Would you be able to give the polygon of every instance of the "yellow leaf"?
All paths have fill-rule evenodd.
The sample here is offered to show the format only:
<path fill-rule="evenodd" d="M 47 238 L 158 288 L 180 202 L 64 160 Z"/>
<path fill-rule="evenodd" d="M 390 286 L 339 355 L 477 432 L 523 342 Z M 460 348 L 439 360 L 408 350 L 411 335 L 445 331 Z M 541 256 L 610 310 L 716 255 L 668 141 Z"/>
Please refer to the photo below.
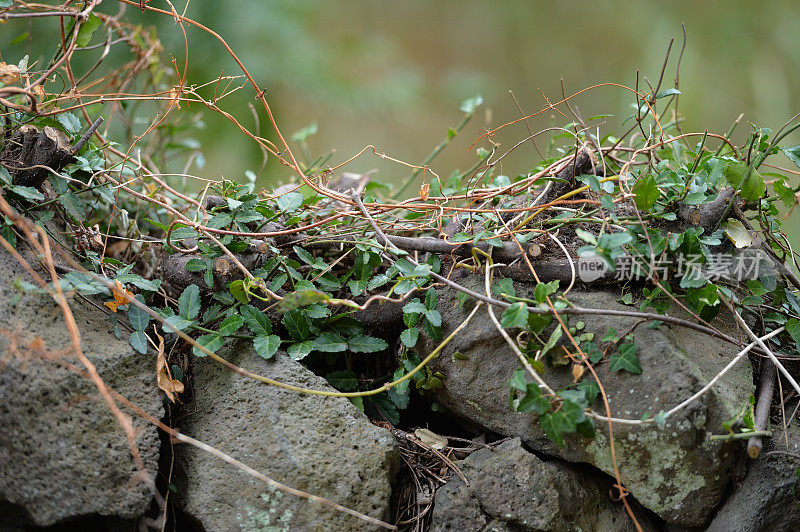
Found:
<path fill-rule="evenodd" d="M 157 382 L 158 386 L 167 396 L 170 401 L 175 403 L 177 399 L 177 394 L 185 392 L 183 383 L 172 378 L 164 353 L 164 340 L 162 336 L 158 335 L 159 340 L 156 371 L 157 375 Z"/>
<path fill-rule="evenodd" d="M 0 82 L 1 82 L 7 85 L 12 84 L 18 81 L 20 77 L 20 70 L 18 66 L 6 64 L 5 62 L 0 62 Z"/>
<path fill-rule="evenodd" d="M 125 288 L 121 282 L 117 280 L 113 290 L 114 301 L 104 303 L 112 312 L 116 313 L 119 306 L 126 305 L 134 298 L 134 294 Z"/>
<path fill-rule="evenodd" d="M 419 193 L 419 195 L 423 201 L 428 199 L 429 194 L 430 190 L 430 184 L 426 183 L 423 183 L 420 188 Z"/>
<path fill-rule="evenodd" d="M 178 87 L 173 87 L 170 91 L 171 104 L 179 109 L 180 109 L 180 100 L 181 92 Z"/>

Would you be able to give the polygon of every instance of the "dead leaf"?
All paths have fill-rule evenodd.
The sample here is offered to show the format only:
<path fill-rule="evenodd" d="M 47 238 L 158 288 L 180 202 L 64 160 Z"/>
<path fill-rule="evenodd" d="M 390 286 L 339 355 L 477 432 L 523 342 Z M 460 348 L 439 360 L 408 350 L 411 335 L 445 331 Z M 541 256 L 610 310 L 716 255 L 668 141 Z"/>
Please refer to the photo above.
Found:
<path fill-rule="evenodd" d="M 158 386 L 167 396 L 172 403 L 176 402 L 178 393 L 184 393 L 184 387 L 183 383 L 172 378 L 164 353 L 164 340 L 162 336 L 157 335 L 159 340 L 156 371 L 157 375 L 157 382 Z"/>
<path fill-rule="evenodd" d="M 227 276 L 230 272 L 232 268 L 231 264 L 225 257 L 220 257 L 216 259 L 214 267 L 216 273 L 222 276 Z"/>
<path fill-rule="evenodd" d="M 0 62 L 0 81 L 6 85 L 16 83 L 20 78 L 20 68 L 16 65 L 9 65 L 4 62 Z"/>
<path fill-rule="evenodd" d="M 39 101 L 42 101 L 45 97 L 45 91 L 41 84 L 34 86 L 32 90 L 36 94 Z"/>
<path fill-rule="evenodd" d="M 126 289 L 120 281 L 116 280 L 114 288 L 112 291 L 114 297 L 114 301 L 104 303 L 112 312 L 116 313 L 119 306 L 126 305 L 134 298 L 134 294 L 130 291 Z"/>
<path fill-rule="evenodd" d="M 573 364 L 572 368 L 573 382 L 573 383 L 577 383 L 583 375 L 585 371 L 585 367 L 583 365 L 579 364 Z"/>
<path fill-rule="evenodd" d="M 448 445 L 448 439 L 427 429 L 421 428 L 415 430 L 415 435 L 424 443 L 437 450 L 441 450 Z"/>
<path fill-rule="evenodd" d="M 181 91 L 179 87 L 174 87 L 170 90 L 171 106 L 175 106 L 177 109 L 181 109 L 180 102 Z"/>
<path fill-rule="evenodd" d="M 423 183 L 420 188 L 419 193 L 419 195 L 423 201 L 427 200 L 429 195 L 430 189 L 430 184 L 426 183 Z"/>

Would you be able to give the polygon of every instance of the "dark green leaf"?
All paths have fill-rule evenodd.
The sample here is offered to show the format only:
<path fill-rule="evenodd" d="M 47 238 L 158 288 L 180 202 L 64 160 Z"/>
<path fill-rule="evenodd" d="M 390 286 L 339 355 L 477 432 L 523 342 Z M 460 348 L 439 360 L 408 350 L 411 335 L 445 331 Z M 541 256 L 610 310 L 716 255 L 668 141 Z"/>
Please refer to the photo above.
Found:
<path fill-rule="evenodd" d="M 225 336 L 230 336 L 236 333 L 243 324 L 244 326 L 244 321 L 243 317 L 237 314 L 233 314 L 221 322 L 219 327 L 219 331 L 220 335 Z"/>
<path fill-rule="evenodd" d="M 35 201 L 44 201 L 44 195 L 35 188 L 26 186 L 18 185 L 14 185 L 10 187 L 11 191 L 19 196 L 23 197 L 23 198 Z"/>
<path fill-rule="evenodd" d="M 129 322 L 135 331 L 144 331 L 150 322 L 150 315 L 135 305 L 131 304 L 129 307 L 128 314 Z M 144 304 L 144 301 L 141 295 L 135 296 L 136 300 Z"/>
<path fill-rule="evenodd" d="M 307 340 L 310 333 L 310 325 L 305 312 L 299 309 L 292 309 L 285 313 L 282 318 L 282 321 L 292 339 L 299 341 Z"/>
<path fill-rule="evenodd" d="M 364 335 L 359 335 L 351 337 L 346 341 L 350 351 L 354 352 L 369 353 L 382 351 L 388 348 L 387 342 L 382 339 Z"/>
<path fill-rule="evenodd" d="M 786 330 L 795 342 L 799 351 L 800 351 L 800 321 L 794 318 L 791 318 L 786 322 L 785 327 Z"/>
<path fill-rule="evenodd" d="M 635 195 L 635 203 L 640 210 L 648 211 L 654 206 L 660 195 L 660 192 L 657 185 L 656 180 L 652 173 L 648 172 L 645 176 L 640 178 L 635 184 L 632 191 Z"/>
<path fill-rule="evenodd" d="M 574 424 L 569 422 L 564 412 L 559 411 L 552 413 L 546 413 L 540 416 L 539 420 L 540 426 L 545 432 L 548 438 L 554 442 L 560 447 L 564 447 L 562 434 L 574 431 Z"/>
<path fill-rule="evenodd" d="M 268 359 L 273 357 L 281 345 L 281 339 L 276 335 L 259 335 L 254 340 L 254 348 L 257 354 L 263 358 Z"/>
<path fill-rule="evenodd" d="M 335 371 L 326 375 L 325 378 L 335 389 L 346 392 L 352 392 L 358 390 L 358 379 L 356 373 L 351 370 L 343 370 L 341 371 Z"/>
<path fill-rule="evenodd" d="M 427 307 L 417 299 L 413 299 L 406 304 L 403 308 L 404 314 L 415 314 L 424 313 L 427 311 Z"/>
<path fill-rule="evenodd" d="M 81 129 L 81 125 L 79 119 L 75 115 L 70 112 L 62 112 L 55 117 L 67 133 L 72 134 L 77 134 Z"/>
<path fill-rule="evenodd" d="M 334 332 L 324 332 L 319 337 L 314 340 L 314 350 L 322 352 L 331 353 L 341 352 L 347 350 L 348 344 L 342 336 Z"/>
<path fill-rule="evenodd" d="M 200 295 L 199 287 L 193 283 L 184 290 L 179 298 L 179 315 L 187 319 L 192 320 L 196 318 L 200 310 L 201 305 L 200 300 Z"/>
<path fill-rule="evenodd" d="M 425 307 L 430 310 L 436 309 L 438 302 L 438 295 L 435 289 L 432 288 L 427 291 L 426 296 L 425 303 Z"/>
<path fill-rule="evenodd" d="M 269 336 L 272 332 L 272 328 L 270 320 L 264 312 L 251 305 L 242 305 L 239 310 L 242 317 L 250 330 L 257 336 Z"/>
<path fill-rule="evenodd" d="M 309 340 L 299 343 L 297 343 L 290 345 L 287 351 L 290 357 L 294 360 L 301 360 L 304 358 L 314 350 L 314 341 Z"/>
<path fill-rule="evenodd" d="M 200 336 L 197 340 L 198 343 L 213 353 L 220 349 L 224 344 L 224 338 L 223 338 L 217 334 L 207 334 Z M 201 351 L 198 347 L 194 346 L 193 349 L 193 354 L 199 357 L 203 357 L 207 356 L 205 352 Z"/>
<path fill-rule="evenodd" d="M 781 148 L 781 150 L 796 166 L 800 167 L 800 145 L 796 145 L 796 146 Z"/>
<path fill-rule="evenodd" d="M 425 310 L 424 315 L 428 323 L 429 323 L 434 327 L 440 327 L 442 323 L 442 319 L 441 315 L 438 310 Z"/>
<path fill-rule="evenodd" d="M 96 30 L 102 23 L 101 19 L 93 13 L 90 13 L 89 18 L 81 24 L 76 41 L 76 45 L 79 47 L 85 47 L 90 43 L 92 36 Z"/>
<path fill-rule="evenodd" d="M 146 336 L 144 332 L 140 330 L 137 330 L 132 333 L 129 339 L 130 345 L 138 352 L 142 354 L 146 354 L 148 345 Z"/>
<path fill-rule="evenodd" d="M 617 355 L 612 355 L 610 358 L 610 367 L 611 371 L 625 370 L 631 373 L 638 375 L 642 373 L 642 368 L 636 356 L 637 345 L 633 343 L 624 343 L 619 346 Z"/>
<path fill-rule="evenodd" d="M 409 348 L 413 348 L 416 344 L 418 340 L 419 334 L 419 330 L 415 328 L 410 328 L 403 330 L 400 336 L 401 341 L 405 346 Z"/>

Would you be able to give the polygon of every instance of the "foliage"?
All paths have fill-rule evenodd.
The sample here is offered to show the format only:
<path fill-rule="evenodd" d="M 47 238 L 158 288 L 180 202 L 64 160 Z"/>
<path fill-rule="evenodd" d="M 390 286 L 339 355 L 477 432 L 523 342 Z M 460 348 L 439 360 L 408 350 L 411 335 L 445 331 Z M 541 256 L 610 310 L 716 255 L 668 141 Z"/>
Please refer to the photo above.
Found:
<path fill-rule="evenodd" d="M 649 326 L 655 327 L 676 301 L 687 308 L 697 324 L 715 319 L 728 299 L 742 312 L 758 315 L 766 332 L 785 327 L 770 343 L 775 349 L 796 353 L 800 339 L 800 302 L 785 274 L 770 269 L 740 280 L 717 268 L 722 257 L 761 247 L 782 263 L 795 255 L 784 240 L 782 210 L 795 208 L 799 189 L 785 174 L 765 170 L 767 158 L 781 154 L 800 167 L 800 148 L 783 141 L 800 126 L 792 120 L 777 132 L 753 126 L 743 146 L 733 146 L 728 136 L 682 133 L 677 122 L 662 124 L 666 110 L 681 93 L 678 88 L 639 93 L 632 129 L 600 137 L 598 117 L 553 128 L 543 159 L 514 175 L 503 175 L 499 162 L 522 142 L 504 152 L 494 140 L 474 149 L 474 166 L 441 177 L 428 166 L 482 105 L 481 97 L 471 98 L 452 111 L 463 120 L 432 153 L 397 190 L 373 181 L 362 183 L 364 211 L 358 211 L 347 189 L 336 189 L 328 155 L 313 156 L 306 140 L 318 130 L 315 123 L 290 136 L 306 159 L 297 163 L 288 144 L 280 147 L 238 125 L 268 153 L 296 173 L 296 181 L 277 191 L 257 190 L 253 170 L 238 179 L 187 181 L 189 168 L 203 168 L 202 147 L 189 135 L 203 124 L 200 116 L 180 107 L 192 103 L 223 114 L 214 83 L 191 87 L 158 56 L 156 39 L 146 28 L 122 28 L 136 60 L 147 66 L 148 75 L 137 88 L 150 106 L 136 116 L 172 116 L 138 135 L 129 130 L 117 139 L 125 152 L 104 136 L 86 143 L 67 167 L 51 172 L 43 189 L 15 184 L 8 170 L 0 167 L 2 195 L 71 253 L 86 271 L 68 271 L 60 281 L 63 290 L 104 297 L 115 332 L 141 354 L 165 341 L 165 349 L 212 357 L 229 340 L 251 345 L 256 355 L 269 360 L 280 351 L 320 373 L 369 415 L 397 424 L 415 389 L 423 393 L 443 387 L 445 376 L 423 365 L 423 346 L 444 344 L 449 309 L 439 308 L 442 277 L 461 269 L 489 275 L 493 255 L 542 241 L 549 234 L 569 237 L 569 257 L 597 257 L 620 282 L 635 281 L 642 290 L 628 291 L 621 302 L 648 314 Z M 510 330 L 526 364 L 510 380 L 509 406 L 521 414 L 536 415 L 547 436 L 563 447 L 565 434 L 594 435 L 593 409 L 600 401 L 600 388 L 586 368 L 606 367 L 633 379 L 647 370 L 639 361 L 634 331 L 593 331 L 559 313 L 570 307 L 568 279 L 536 283 L 529 299 L 519 295 L 511 278 L 499 275 L 491 287 L 492 305 L 504 307 L 499 327 Z M 103 103 L 81 104 L 91 86 L 78 83 L 69 97 L 80 103 L 70 111 L 57 107 L 65 96 L 50 84 L 36 93 L 36 107 L 27 94 L 11 91 L 5 117 L 9 134 L 25 124 L 59 129 L 75 144 Z M 65 30 L 82 49 L 101 42 L 98 31 L 108 18 L 92 15 Z M 368 327 L 362 314 L 393 303 L 403 309 L 400 329 Z M 444 240 L 458 255 L 417 249 L 397 250 L 386 244 L 382 232 L 417 240 L 417 247 Z M 573 384 L 551 393 L 536 379 L 563 366 L 572 368 Z M 574 166 L 581 151 L 591 152 L 595 163 L 572 183 L 558 175 Z M 169 257 L 184 257 L 189 284 L 158 271 Z M 10 217 L 3 217 L 0 234 L 12 246 L 21 240 Z M 22 57 L 8 86 L 37 77 Z M 161 175 L 156 162 L 183 161 L 188 170 L 178 175 Z M 397 202 L 394 197 L 422 175 L 419 197 Z M 572 189 L 537 206 L 544 183 L 556 190 L 569 183 Z M 169 376 L 167 360 L 159 361 L 159 378 L 171 386 L 170 399 L 180 392 Z M 122 85 L 111 85 L 106 92 L 133 108 Z M 110 85 L 133 73 L 135 62 L 121 66 Z M 650 421 L 662 426 L 667 416 L 662 411 Z M 93 273 L 116 282 L 111 291 Z M 142 310 L 136 302 L 157 311 L 159 320 Z M 197 345 L 185 342 L 175 331 L 189 334 Z M 177 365 L 170 373 L 180 382 L 182 371 Z M 239 259 L 258 255 L 246 268 Z M 464 291 L 458 298 L 463 306 L 471 296 Z M 718 203 L 729 192 L 735 203 Z"/>

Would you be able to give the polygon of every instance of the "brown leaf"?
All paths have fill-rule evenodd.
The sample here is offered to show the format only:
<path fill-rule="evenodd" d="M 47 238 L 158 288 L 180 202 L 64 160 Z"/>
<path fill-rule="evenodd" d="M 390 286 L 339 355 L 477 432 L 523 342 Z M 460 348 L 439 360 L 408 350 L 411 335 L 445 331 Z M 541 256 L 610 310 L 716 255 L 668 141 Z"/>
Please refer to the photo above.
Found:
<path fill-rule="evenodd" d="M 170 97 L 171 101 L 170 105 L 178 108 L 176 109 L 181 109 L 180 102 L 181 92 L 179 87 L 173 87 L 170 91 Z"/>
<path fill-rule="evenodd" d="M 112 312 L 116 313 L 119 306 L 126 305 L 134 298 L 134 294 L 125 288 L 119 280 L 115 281 L 115 286 L 112 292 L 115 300 L 113 301 L 104 303 Z"/>
<path fill-rule="evenodd" d="M 573 364 L 572 368 L 573 382 L 576 383 L 583 375 L 585 371 L 585 367 L 583 365 L 579 364 Z"/>
<path fill-rule="evenodd" d="M 420 188 L 419 193 L 419 195 L 423 201 L 428 199 L 429 194 L 430 190 L 430 184 L 428 183 L 423 183 Z"/>
<path fill-rule="evenodd" d="M 227 259 L 223 257 L 218 257 L 215 262 L 214 268 L 217 273 L 222 276 L 225 276 L 229 274 L 232 268 L 231 264 Z"/>
<path fill-rule="evenodd" d="M 20 70 L 18 66 L 6 64 L 5 62 L 0 62 L 0 81 L 6 85 L 15 83 L 19 80 L 20 76 Z"/>
<path fill-rule="evenodd" d="M 183 383 L 172 378 L 166 359 L 164 352 L 164 340 L 162 336 L 157 335 L 159 340 L 156 371 L 158 387 L 165 393 L 170 401 L 175 403 L 177 399 L 177 394 L 185 392 Z"/>

